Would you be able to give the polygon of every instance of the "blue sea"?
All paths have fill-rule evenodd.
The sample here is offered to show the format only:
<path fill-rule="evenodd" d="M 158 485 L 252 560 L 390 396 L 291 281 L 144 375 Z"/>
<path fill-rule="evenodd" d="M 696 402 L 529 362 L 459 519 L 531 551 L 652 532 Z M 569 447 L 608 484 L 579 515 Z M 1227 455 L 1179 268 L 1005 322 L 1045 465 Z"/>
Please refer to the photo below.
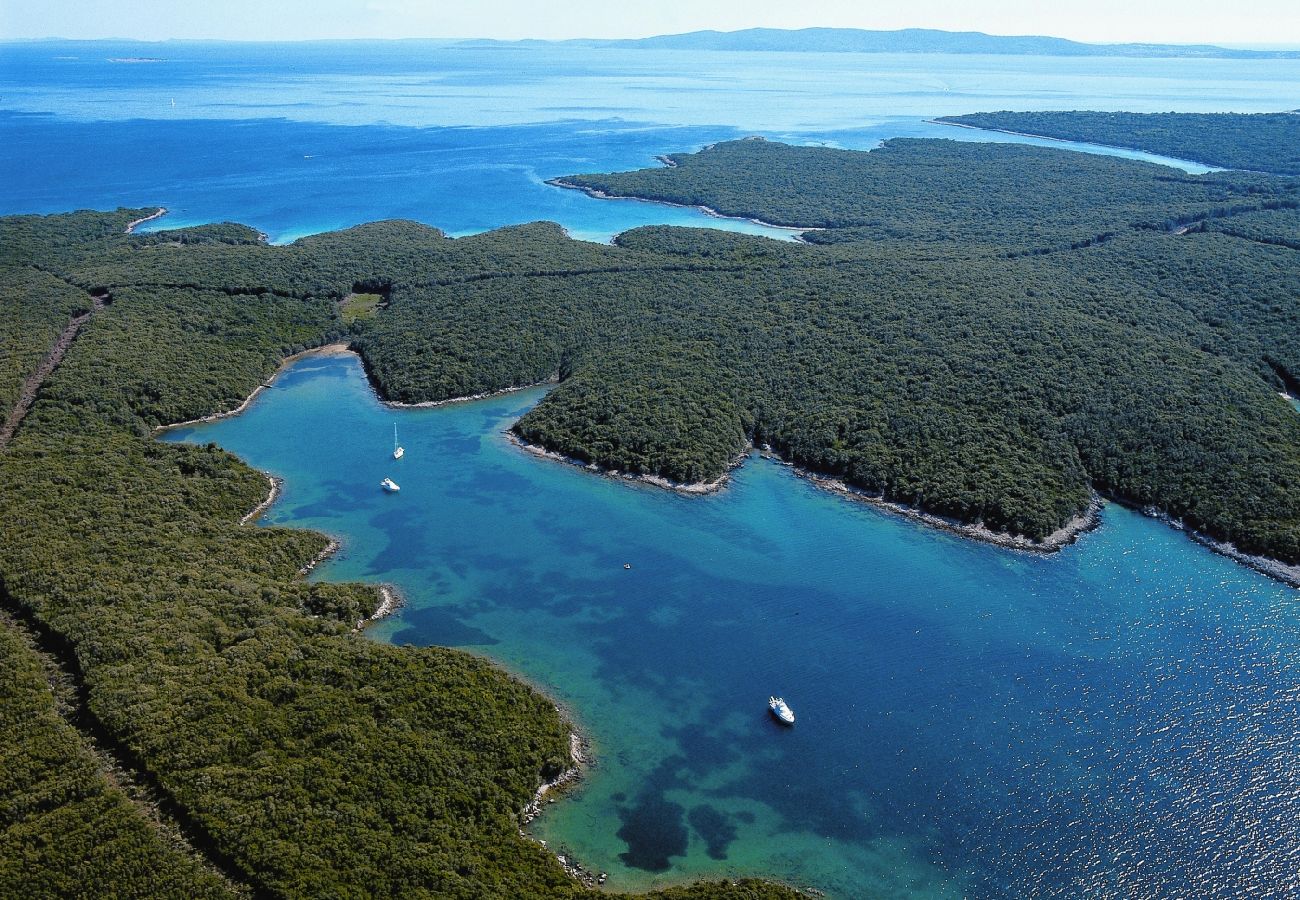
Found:
<path fill-rule="evenodd" d="M 370 632 L 377 640 L 460 647 L 502 662 L 557 697 L 593 742 L 596 763 L 579 789 L 531 825 L 537 838 L 609 876 L 614 888 L 643 888 L 706 875 L 771 875 L 839 897 L 1294 896 L 1300 888 L 1300 610 L 1298 593 L 1215 554 L 1162 524 L 1112 504 L 1099 528 L 1057 555 L 1041 556 L 972 542 L 827 493 L 776 462 L 752 457 L 717 496 L 685 496 L 588 472 L 518 450 L 503 431 L 542 396 L 541 389 L 435 409 L 393 410 L 378 403 L 355 356 L 299 360 L 241 416 L 169 433 L 168 440 L 218 443 L 286 482 L 265 523 L 315 528 L 340 537 L 344 547 L 316 577 L 394 583 L 408 605 Z M 776 725 L 765 708 L 772 692 L 786 696 L 799 718 L 793 730 Z M 393 424 L 407 453 L 391 460 Z M 401 485 L 395 496 L 378 489 L 385 476 Z"/>
<path fill-rule="evenodd" d="M 1099 528 L 1056 556 L 1036 556 L 967 541 L 826 493 L 772 461 L 752 457 L 719 495 L 691 498 L 604 477 L 517 451 L 502 432 L 542 396 L 539 390 L 435 409 L 391 411 L 377 402 L 354 357 L 309 357 L 294 364 L 242 416 L 169 434 L 167 440 L 215 441 L 286 481 L 266 523 L 319 529 L 341 537 L 344 549 L 313 577 L 393 582 L 408 604 L 369 633 L 374 640 L 456 646 L 500 662 L 553 694 L 591 739 L 596 761 L 580 786 L 531 825 L 535 836 L 631 890 L 709 875 L 771 875 L 839 897 L 1300 896 L 1300 594 L 1212 553 L 1158 522 L 1110 505 Z M 653 166 L 656 156 L 748 134 L 866 150 L 893 136 L 1013 140 L 929 123 L 931 116 L 995 109 L 1272 110 L 1296 108 L 1300 62 L 690 52 L 458 46 L 434 42 L 255 45 L 43 42 L 0 45 L 0 214 L 162 204 L 171 211 L 152 228 L 237 219 L 280 241 L 383 217 L 411 217 L 459 235 L 541 218 L 559 222 L 577 239 L 604 241 L 629 227 L 653 223 L 735 228 L 787 239 L 789 233 L 651 203 L 601 201 L 544 184 L 555 175 Z M 784 694 L 800 721 L 782 730 L 765 713 L 769 693 Z M 398 463 L 389 457 L 394 422 L 408 451 Z M 378 491 L 385 475 L 402 484 L 397 496 Z"/>
<path fill-rule="evenodd" d="M 151 230 L 232 219 L 256 227 L 278 242 L 382 218 L 411 218 L 459 235 L 532 220 L 558 221 L 576 238 L 604 241 L 623 230 L 645 224 L 707 225 L 789 238 L 789 233 L 685 210 L 630 201 L 603 202 L 544 184 L 549 177 L 654 166 L 657 154 L 693 150 L 717 141 L 756 134 L 788 141 L 867 149 L 892 136 L 924 136 L 966 140 L 1014 139 L 928 123 L 929 117 L 993 109 L 1089 108 L 1093 109 L 1270 111 L 1297 107 L 1300 61 L 1069 59 L 1027 57 L 686 52 L 682 51 L 467 48 L 433 42 L 375 42 L 280 45 L 37 42 L 0 46 L 0 213 L 51 212 L 80 208 L 164 206 L 171 212 Z M 1107 151 L 1130 157 L 1161 159 L 1127 151 Z"/>

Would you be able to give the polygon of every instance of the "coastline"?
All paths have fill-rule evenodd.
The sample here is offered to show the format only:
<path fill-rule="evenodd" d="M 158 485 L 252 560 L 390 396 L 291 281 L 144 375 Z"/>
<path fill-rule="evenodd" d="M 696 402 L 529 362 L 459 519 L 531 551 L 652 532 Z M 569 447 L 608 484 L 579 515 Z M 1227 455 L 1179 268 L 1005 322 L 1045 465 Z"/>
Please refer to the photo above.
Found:
<path fill-rule="evenodd" d="M 795 475 L 818 487 L 851 500 L 869 503 L 884 511 L 903 517 L 919 524 L 952 533 L 960 537 L 1014 550 L 1043 554 L 1053 554 L 1076 542 L 1080 537 L 1102 526 L 1100 512 L 1108 500 L 1157 518 L 1211 550 L 1225 556 L 1246 567 L 1293 587 L 1300 588 L 1300 565 L 1290 565 L 1268 557 L 1248 554 L 1232 545 L 1188 528 L 1181 522 L 1156 511 L 1142 508 L 1116 497 L 1104 497 L 1093 490 L 1085 509 L 1051 534 L 1040 540 L 990 529 L 981 524 L 964 522 L 887 499 L 846 483 L 841 479 L 813 471 L 784 459 L 769 450 L 750 448 L 739 455 L 719 478 L 710 482 L 680 483 L 656 475 L 643 475 L 607 469 L 526 441 L 509 429 L 505 434 L 510 443 L 533 455 L 574 466 L 596 475 L 651 485 L 691 496 L 709 495 L 721 491 L 728 483 L 731 471 L 739 467 L 752 452 L 792 469 Z"/>
<path fill-rule="evenodd" d="M 595 474 L 658 487 L 693 497 L 717 493 L 727 486 L 731 471 L 743 464 L 751 451 L 793 468 L 797 476 L 847 498 L 865 502 L 924 525 L 1008 549 L 1040 553 L 1055 553 L 1101 525 L 1100 511 L 1106 499 L 1160 519 L 1202 545 L 1242 565 L 1292 587 L 1300 588 L 1300 565 L 1290 565 L 1274 559 L 1244 552 L 1233 545 L 1195 531 L 1164 513 L 1139 507 L 1120 498 L 1093 495 L 1085 511 L 1041 541 L 992 530 L 978 524 L 965 523 L 876 496 L 830 476 L 817 473 L 785 460 L 770 451 L 751 447 L 739 454 L 724 473 L 712 482 L 681 483 L 656 475 L 644 475 L 606 469 L 526 441 L 510 430 L 504 432 L 511 443 L 531 454 L 578 467 Z M 357 355 L 376 399 L 384 405 L 396 409 L 431 408 L 499 396 L 558 382 L 558 374 L 543 381 L 460 397 L 411 404 L 385 400 L 362 358 L 348 343 L 336 342 L 285 357 L 271 376 L 234 409 L 188 421 L 155 427 L 155 435 L 171 429 L 216 421 L 243 412 L 264 389 L 271 386 L 282 370 L 296 360 L 315 355 Z M 281 488 L 274 476 L 266 475 L 272 486 L 268 497 L 239 521 L 246 525 L 270 507 Z M 402 604 L 401 598 L 395 598 L 385 617 Z M 337 542 L 333 541 L 321 559 L 337 551 Z M 317 559 L 303 570 L 304 574 L 321 561 Z"/>
<path fill-rule="evenodd" d="M 513 672 L 511 677 L 516 677 L 552 701 L 555 709 L 568 733 L 570 764 L 552 779 L 543 781 L 537 788 L 532 800 L 520 811 L 518 833 L 525 839 L 534 842 L 555 856 L 567 875 L 590 889 L 604 885 L 607 878 L 606 873 L 593 871 L 584 867 L 569 851 L 550 847 L 547 842 L 529 833 L 526 827 L 543 813 L 547 805 L 552 804 L 583 779 L 586 770 L 595 762 L 591 742 L 580 729 L 575 726 L 573 716 L 543 688 Z"/>
<path fill-rule="evenodd" d="M 819 474 L 798 466 L 793 466 L 796 475 L 821 488 L 851 499 L 869 503 L 881 509 L 927 526 L 950 532 L 965 538 L 991 544 L 1008 549 L 1048 554 L 1054 553 L 1073 543 L 1082 535 L 1101 526 L 1100 512 L 1104 502 L 1100 496 L 1093 492 L 1086 508 L 1056 531 L 1040 540 L 1005 532 L 995 531 L 979 523 L 967 523 L 884 498 L 848 484 L 840 479 Z"/>
<path fill-rule="evenodd" d="M 380 597 L 380 603 L 371 615 L 358 621 L 353 631 L 359 633 L 371 625 L 393 614 L 396 610 L 405 605 L 405 598 L 396 587 L 382 582 L 377 587 L 377 591 Z M 331 540 L 331 545 L 320 556 L 318 561 L 322 561 L 329 556 L 339 548 L 338 542 Z"/>
<path fill-rule="evenodd" d="M 1153 507 L 1131 507 L 1149 517 L 1157 519 L 1172 528 L 1183 533 L 1194 542 L 1243 566 L 1295 588 L 1300 589 L 1300 564 L 1288 564 L 1272 558 L 1248 553 L 1239 549 L 1232 543 L 1220 540 L 1189 527 L 1180 519 L 1175 519 L 1167 513 Z"/>
<path fill-rule="evenodd" d="M 1014 136 L 1049 141 L 1057 143 L 1090 146 L 1111 150 L 1141 153 L 1212 171 L 1250 171 L 1248 170 L 1232 170 L 1199 161 L 1168 156 L 1145 149 L 1075 140 L 1000 128 L 973 125 L 951 121 L 946 121 L 942 118 L 926 119 L 926 124 L 932 124 Z M 1271 174 L 1263 172 L 1253 172 L 1250 174 Z"/>
<path fill-rule="evenodd" d="M 325 356 L 342 355 L 353 351 L 348 343 L 336 342 L 296 353 L 283 358 L 267 380 L 258 385 L 238 406 L 230 410 L 214 413 L 190 420 L 156 426 L 153 431 L 155 436 L 167 431 L 190 426 L 215 422 L 244 412 L 263 390 L 272 387 L 275 380 L 286 366 L 297 360 L 311 356 Z"/>
<path fill-rule="evenodd" d="M 741 465 L 751 452 L 760 452 L 764 457 L 792 468 L 797 476 L 846 498 L 865 502 L 918 523 L 1005 548 L 1040 553 L 1055 553 L 1102 523 L 1099 514 L 1105 499 L 1094 493 L 1085 512 L 1042 541 L 996 532 L 979 525 L 963 523 L 883 499 L 851 486 L 841 480 L 804 469 L 766 450 L 746 449 L 717 480 L 685 484 L 656 476 L 646 476 L 604 469 L 525 441 L 512 431 L 506 431 L 507 439 L 521 449 L 534 455 L 574 465 L 593 473 L 651 485 L 694 496 L 716 493 L 727 485 L 731 470 Z M 574 717 L 547 690 L 490 657 L 491 664 L 538 691 L 555 705 L 567 730 L 571 763 L 550 780 L 541 780 L 531 800 L 519 811 L 519 834 L 545 848 L 556 857 L 567 875 L 585 886 L 599 888 L 605 884 L 605 873 L 587 869 L 564 848 L 552 848 L 525 829 L 567 791 L 578 785 L 595 761 L 591 742 L 574 723 Z M 1290 566 L 1267 558 L 1250 555 L 1185 527 L 1182 523 L 1154 510 L 1141 510 L 1186 533 L 1192 539 L 1242 565 L 1300 588 L 1300 566 Z M 300 358 L 316 355 L 343 355 L 356 352 L 346 343 L 334 343 L 285 357 L 270 378 L 254 390 L 236 409 L 160 428 L 155 431 L 222 419 L 243 412 L 264 388 L 269 387 L 282 370 Z M 353 631 L 359 634 L 374 623 L 394 614 L 405 602 L 399 591 L 389 584 L 377 584 L 380 603 L 370 616 L 357 622 Z M 372 379 L 368 379 L 375 397 L 387 406 L 398 408 L 429 408 L 511 393 L 554 381 L 510 387 L 487 393 L 415 404 L 385 401 Z M 267 498 L 242 518 L 241 524 L 251 523 L 277 499 L 282 489 L 280 481 L 267 473 L 270 488 Z M 340 549 L 339 541 L 331 539 L 327 547 L 301 570 L 302 576 Z"/>
<path fill-rule="evenodd" d="M 254 521 L 271 506 L 278 497 L 282 489 L 283 481 L 276 476 L 263 472 L 271 486 L 266 498 L 241 518 L 238 524 L 242 526 L 250 524 Z M 308 565 L 308 570 L 316 564 L 314 562 Z"/>
<path fill-rule="evenodd" d="M 712 482 L 678 482 L 661 476 L 625 472 L 615 469 L 611 469 L 551 450 L 541 445 L 530 443 L 511 430 L 505 432 L 508 441 L 520 449 L 537 456 L 581 468 L 593 474 L 651 485 L 683 494 L 697 496 L 716 493 L 724 488 L 729 480 L 731 471 L 743 464 L 751 450 L 745 449 L 734 459 L 725 472 Z"/>
<path fill-rule="evenodd" d="M 167 207 L 158 207 L 155 212 L 147 216 L 134 220 L 127 224 L 124 230 L 123 234 L 133 234 L 135 230 L 138 226 L 150 221 L 160 218 L 168 213 Z"/>
<path fill-rule="evenodd" d="M 558 373 L 538 382 L 512 386 L 491 391 L 433 401 L 423 401 L 415 403 L 407 403 L 385 399 L 380 392 L 378 387 L 366 368 L 367 376 L 376 397 L 383 406 L 396 409 L 426 409 L 492 398 L 535 388 L 559 383 Z"/>
<path fill-rule="evenodd" d="M 606 200 L 621 200 L 648 203 L 677 208 L 698 210 L 711 217 L 721 219 L 748 222 L 762 227 L 791 233 L 793 241 L 807 243 L 802 236 L 808 232 L 827 230 L 825 228 L 813 226 L 796 226 L 772 223 L 757 218 L 738 215 L 727 215 L 705 205 L 681 203 L 638 196 L 609 194 L 601 190 L 572 183 L 560 178 L 546 180 L 547 185 L 581 192 L 595 199 Z M 670 168 L 676 167 L 674 163 Z"/>
<path fill-rule="evenodd" d="M 321 563 L 338 551 L 342 546 L 340 541 L 328 535 L 329 539 L 327 546 L 322 550 L 299 570 L 299 576 L 305 577 Z"/>
<path fill-rule="evenodd" d="M 592 743 L 574 723 L 576 718 L 544 688 L 495 660 L 489 659 L 492 665 L 535 690 L 553 703 L 568 733 L 570 764 L 552 779 L 540 781 L 532 799 L 520 812 L 519 834 L 549 850 L 546 843 L 525 832 L 526 825 L 535 819 L 567 789 L 575 785 L 593 762 Z M 427 408 L 486 398 L 519 391 L 558 381 L 558 374 L 545 381 L 462 397 L 412 404 L 385 400 L 364 363 L 364 358 L 347 343 L 336 342 L 285 357 L 266 381 L 261 384 L 236 408 L 187 421 L 156 427 L 155 436 L 169 429 L 216 421 L 241 413 L 294 361 L 314 355 L 330 356 L 352 354 L 358 357 L 376 400 L 391 408 Z M 395 585 L 381 583 L 375 586 L 381 600 L 372 614 L 356 623 L 352 631 L 360 635 L 370 626 L 392 615 L 405 604 L 405 597 Z M 566 874 L 588 887 L 596 888 L 604 884 L 606 876 L 586 869 L 569 854 L 552 850 Z M 240 519 L 239 525 L 250 524 L 270 507 L 282 492 L 282 479 L 264 472 L 269 484 L 268 496 Z M 331 536 L 327 546 L 298 571 L 303 578 L 341 548 L 341 543 Z"/>

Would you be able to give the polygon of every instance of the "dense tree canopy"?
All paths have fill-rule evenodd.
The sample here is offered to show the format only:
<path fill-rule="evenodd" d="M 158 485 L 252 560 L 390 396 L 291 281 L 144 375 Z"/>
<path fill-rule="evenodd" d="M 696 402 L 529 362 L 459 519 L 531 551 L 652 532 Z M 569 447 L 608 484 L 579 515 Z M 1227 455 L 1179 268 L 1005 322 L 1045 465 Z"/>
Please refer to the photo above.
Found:
<path fill-rule="evenodd" d="M 899 140 L 871 153 L 792 147 L 748 139 L 673 158 L 674 167 L 564 180 L 599 192 L 708 205 L 722 212 L 826 229 L 809 234 L 813 247 L 671 229 L 641 229 L 622 236 L 616 249 L 592 247 L 586 261 L 518 272 L 503 255 L 498 268 L 474 277 L 401 285 L 390 309 L 358 342 L 378 383 L 393 396 L 416 401 L 561 375 L 568 380 L 518 425 L 527 439 L 604 466 L 683 480 L 716 478 L 747 436 L 799 462 L 891 499 L 1040 539 L 1084 509 L 1091 487 L 1159 509 L 1257 553 L 1300 559 L 1300 423 L 1275 393 L 1300 370 L 1300 271 L 1293 254 L 1297 183 L 1259 176 L 1186 176 L 1158 166 L 1042 148 Z"/>
<path fill-rule="evenodd" d="M 1146 113 L 1079 111 L 1052 111 L 1020 112 L 1002 111 L 940 118 L 945 122 L 1139 150 L 1179 159 L 1197 161 L 1220 167 L 1300 176 L 1300 115 L 1295 112 L 1261 113 Z"/>
<path fill-rule="evenodd" d="M 567 728 L 548 699 L 478 658 L 443 648 L 390 647 L 353 632 L 378 604 L 373 585 L 306 583 L 298 573 L 328 545 L 322 534 L 235 524 L 267 494 L 267 479 L 217 448 L 156 443 L 152 426 L 232 407 L 269 375 L 287 353 L 337 337 L 346 328 L 335 301 L 367 278 L 381 283 L 447 240 L 427 229 L 396 223 L 275 249 L 257 243 L 122 236 L 119 227 L 140 211 L 0 220 L 1 264 L 30 275 L 36 290 L 3 307 L 6 321 L 38 343 L 41 304 L 64 316 L 69 286 L 110 292 L 112 300 L 88 322 L 0 459 L 0 580 L 4 606 L 61 646 L 84 691 L 87 711 L 140 777 L 166 799 L 193 845 L 260 896 L 573 897 L 588 893 L 544 848 L 520 836 L 520 815 L 539 783 L 570 764 Z M 228 895 L 232 886 L 166 842 L 102 775 L 73 730 L 53 712 L 53 700 L 7 624 L 0 622 L 5 691 L 0 706 L 7 776 L 0 785 L 0 891 L 29 897 Z M 748 881 L 684 887 L 673 896 L 767 900 L 792 894 L 781 886 Z M 410 260 L 389 239 L 407 235 Z M 339 243 L 357 242 L 354 256 L 340 255 Z"/>
<path fill-rule="evenodd" d="M 1041 539 L 1082 511 L 1094 489 L 1161 510 L 1250 551 L 1300 562 L 1300 416 L 1276 394 L 1300 377 L 1300 223 L 1295 182 L 1258 175 L 1187 176 L 1160 167 L 1033 148 L 900 140 L 870 154 L 743 141 L 676 158 L 676 168 L 570 179 L 592 190 L 655 197 L 824 230 L 802 245 L 696 229 L 638 228 L 610 246 L 574 241 L 546 222 L 455 240 L 413 222 L 383 222 L 270 247 L 239 225 L 140 236 L 121 233 L 143 210 L 0 219 L 0 329 L 5 353 L 0 382 L 6 402 L 71 316 L 89 310 L 91 293 L 111 301 L 90 318 L 0 459 L 0 599 L 10 612 L 59 643 L 82 682 L 86 708 L 136 771 L 170 802 L 191 843 L 259 892 L 274 896 L 568 897 L 585 893 L 549 853 L 519 835 L 519 815 L 540 780 L 569 763 L 566 727 L 546 698 L 481 661 L 452 650 L 383 646 L 352 632 L 378 603 L 374 586 L 305 583 L 298 572 L 328 545 L 321 534 L 235 524 L 266 495 L 267 480 L 218 448 L 156 444 L 154 427 L 235 407 L 292 352 L 342 338 L 358 348 L 379 390 L 398 401 L 437 400 L 558 378 L 559 386 L 515 426 L 524 439 L 603 466 L 690 482 L 717 478 L 751 442 L 897 502 Z M 0 796 L 4 847 L 32 865 L 28 894 L 59 894 L 56 866 L 111 888 L 153 883 L 160 893 L 226 892 L 230 886 L 167 845 L 92 766 L 76 734 L 60 723 L 31 668 L 30 652 L 0 626 L 11 776 Z M 748 881 L 679 889 L 671 897 L 788 897 L 787 889 Z M 93 819 L 120 851 L 115 871 L 78 829 Z M 363 318 L 344 302 L 352 293 L 380 294 L 388 305 Z"/>

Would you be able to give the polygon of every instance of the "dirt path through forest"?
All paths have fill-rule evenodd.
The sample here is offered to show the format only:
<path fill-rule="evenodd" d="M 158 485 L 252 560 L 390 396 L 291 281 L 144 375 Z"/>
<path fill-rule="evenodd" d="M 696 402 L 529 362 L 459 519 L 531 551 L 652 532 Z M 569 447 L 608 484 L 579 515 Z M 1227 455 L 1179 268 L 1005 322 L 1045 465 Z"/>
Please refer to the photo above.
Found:
<path fill-rule="evenodd" d="M 85 323 L 109 301 L 108 294 L 92 295 L 92 309 L 71 319 L 50 350 L 24 382 L 17 400 L 0 429 L 0 451 L 6 447 L 34 402 L 39 391 L 44 382 L 60 363 Z"/>

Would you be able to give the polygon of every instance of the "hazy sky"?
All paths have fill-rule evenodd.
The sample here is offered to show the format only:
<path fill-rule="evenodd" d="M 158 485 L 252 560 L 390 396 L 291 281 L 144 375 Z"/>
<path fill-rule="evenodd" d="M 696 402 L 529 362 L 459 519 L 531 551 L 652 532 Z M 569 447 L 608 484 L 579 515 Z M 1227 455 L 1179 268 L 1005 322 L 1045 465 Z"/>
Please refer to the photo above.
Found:
<path fill-rule="evenodd" d="M 195 38 L 261 40 L 366 37 L 629 37 L 707 29 L 731 30 L 757 26 L 789 28 L 828 26 L 888 29 L 919 27 L 982 31 L 998 34 L 1044 34 L 1098 42 L 1132 41 L 1300 44 L 1300 4 L 1295 0 L 1074 0 L 712 0 L 569 0 L 560 3 L 535 0 L 28 0 L 0 0 L 0 38 L 75 37 Z"/>

